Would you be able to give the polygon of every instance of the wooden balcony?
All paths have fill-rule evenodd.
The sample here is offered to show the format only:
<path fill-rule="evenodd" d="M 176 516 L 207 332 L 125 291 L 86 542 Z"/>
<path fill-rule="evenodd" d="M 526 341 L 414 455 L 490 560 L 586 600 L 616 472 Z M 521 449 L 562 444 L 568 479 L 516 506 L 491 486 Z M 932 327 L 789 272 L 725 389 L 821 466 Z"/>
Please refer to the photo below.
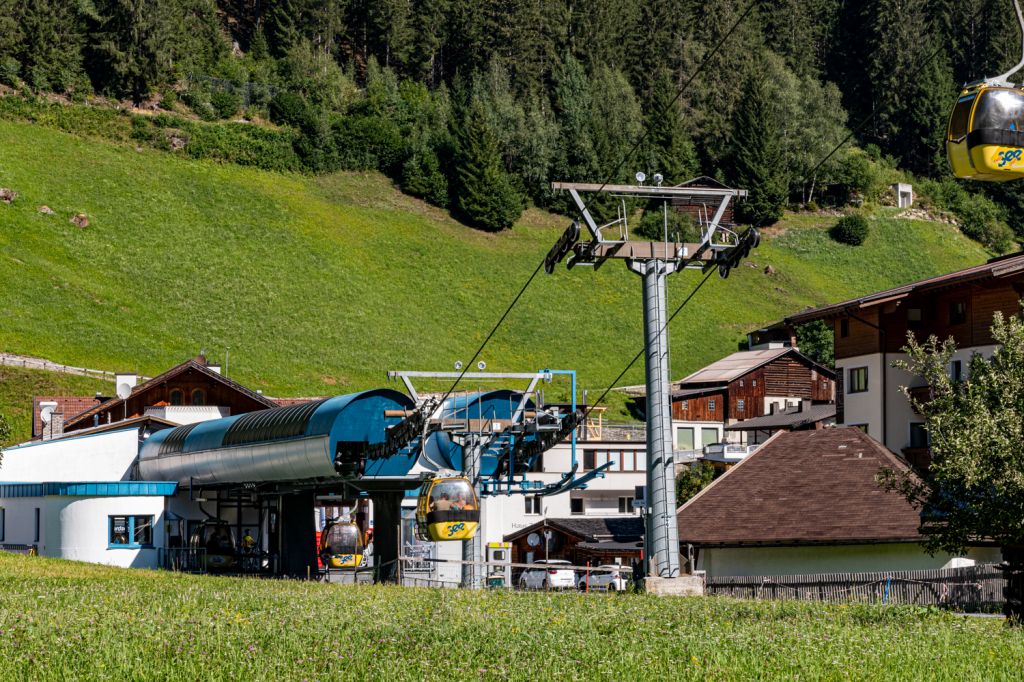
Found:
<path fill-rule="evenodd" d="M 909 390 L 910 396 L 915 402 L 924 404 L 928 402 L 932 399 L 930 386 L 924 386 L 922 387 L 914 387 Z M 915 408 L 915 413 L 920 414 L 920 412 Z"/>
<path fill-rule="evenodd" d="M 909 447 L 903 449 L 902 453 L 904 457 L 913 467 L 919 471 L 925 471 L 929 468 L 932 458 L 932 454 L 930 448 L 926 447 Z"/>

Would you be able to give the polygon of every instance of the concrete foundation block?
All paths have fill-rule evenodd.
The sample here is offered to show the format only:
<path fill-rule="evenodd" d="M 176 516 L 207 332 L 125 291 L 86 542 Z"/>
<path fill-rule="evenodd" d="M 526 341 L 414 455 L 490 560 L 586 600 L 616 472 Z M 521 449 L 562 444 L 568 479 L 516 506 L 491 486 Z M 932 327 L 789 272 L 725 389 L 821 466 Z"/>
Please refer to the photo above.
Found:
<path fill-rule="evenodd" d="M 644 590 L 650 594 L 662 596 L 704 596 L 704 583 L 702 577 L 685 575 L 675 578 L 650 577 L 644 578 Z"/>

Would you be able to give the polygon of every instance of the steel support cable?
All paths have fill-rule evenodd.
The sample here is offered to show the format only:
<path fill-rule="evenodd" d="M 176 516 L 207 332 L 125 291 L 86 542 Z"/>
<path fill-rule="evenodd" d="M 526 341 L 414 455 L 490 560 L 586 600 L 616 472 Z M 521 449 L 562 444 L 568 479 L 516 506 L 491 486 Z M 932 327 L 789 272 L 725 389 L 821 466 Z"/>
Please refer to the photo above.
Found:
<path fill-rule="evenodd" d="M 879 110 L 874 110 L 862 119 L 845 137 L 802 178 L 802 183 L 804 187 L 808 181 L 814 179 L 818 170 L 869 123 L 877 114 Z M 919 63 L 908 76 L 907 80 L 911 81 L 947 46 L 941 44 Z M 972 21 L 979 16 L 981 12 L 980 8 L 968 21 Z M 1022 25 L 1022 34 L 1024 34 L 1024 25 Z"/>
<path fill-rule="evenodd" d="M 659 116 L 668 113 L 728 39 L 756 6 L 758 0 L 752 0 L 743 12 L 730 27 L 676 93 L 672 100 L 654 115 Z M 544 264 L 542 260 L 473 355 L 471 360 L 464 366 L 459 375 L 438 403 L 440 407 L 448 399 L 515 306 L 536 277 Z M 633 156 L 650 134 L 650 130 L 646 129 L 602 183 L 597 192 L 601 191 L 612 182 L 625 163 Z M 584 211 L 590 204 L 584 204 Z"/>
<path fill-rule="evenodd" d="M 625 375 L 642 356 L 646 350 L 645 345 L 623 369 L 613 381 L 605 390 L 598 399 L 588 406 L 586 411 L 580 421 L 584 423 L 594 408 L 603 401 Z M 700 282 L 682 302 L 675 310 L 662 327 L 662 331 L 666 330 L 671 323 L 694 297 L 715 272 L 715 270 L 711 268 Z"/>

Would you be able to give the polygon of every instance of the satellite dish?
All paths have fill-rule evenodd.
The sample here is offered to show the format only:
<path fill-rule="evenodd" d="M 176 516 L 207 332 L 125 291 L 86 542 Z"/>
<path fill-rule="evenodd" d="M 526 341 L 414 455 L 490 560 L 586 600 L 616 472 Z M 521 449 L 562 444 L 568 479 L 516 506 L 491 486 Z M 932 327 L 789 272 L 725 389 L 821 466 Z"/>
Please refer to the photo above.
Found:
<path fill-rule="evenodd" d="M 638 171 L 635 175 L 635 177 L 639 184 L 641 184 L 641 185 L 645 182 L 646 178 L 646 174 L 642 171 Z"/>
<path fill-rule="evenodd" d="M 527 540 L 528 545 L 532 547 L 538 547 L 541 543 L 541 536 L 534 532 L 528 535 Z"/>
<path fill-rule="evenodd" d="M 52 421 L 52 416 L 55 410 L 56 405 L 47 405 L 42 408 L 40 414 L 40 418 L 43 424 L 48 424 Z"/>
<path fill-rule="evenodd" d="M 127 382 L 123 382 L 118 384 L 116 390 L 117 396 L 122 399 L 124 399 L 131 395 L 132 388 Z"/>

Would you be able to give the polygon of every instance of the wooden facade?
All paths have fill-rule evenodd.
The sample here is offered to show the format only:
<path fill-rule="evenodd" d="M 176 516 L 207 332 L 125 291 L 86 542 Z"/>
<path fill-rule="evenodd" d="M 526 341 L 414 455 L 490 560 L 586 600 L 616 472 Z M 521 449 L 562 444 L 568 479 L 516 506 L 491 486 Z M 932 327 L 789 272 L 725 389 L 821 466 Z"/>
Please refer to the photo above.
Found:
<path fill-rule="evenodd" d="M 837 313 L 831 320 L 834 332 L 836 358 L 841 359 L 884 352 L 899 353 L 905 346 L 908 333 L 912 333 L 921 342 L 934 333 L 941 339 L 952 337 L 959 348 L 990 345 L 994 343 L 990 328 L 996 311 L 1008 316 L 1020 313 L 1024 282 L 1016 280 L 993 279 L 978 283 L 967 283 L 935 291 L 926 291 L 851 313 Z"/>
<path fill-rule="evenodd" d="M 65 433 L 144 415 L 147 408 L 159 406 L 215 406 L 227 408 L 232 415 L 245 413 L 278 406 L 273 401 L 228 379 L 209 367 L 203 357 L 182 364 L 136 387 L 126 399 L 109 399 L 78 415 L 70 415 L 64 426 Z"/>
<path fill-rule="evenodd" d="M 767 413 L 765 398 L 807 399 L 817 402 L 832 402 L 835 398 L 835 377 L 828 369 L 817 365 L 794 350 L 786 353 L 733 379 L 723 385 L 702 387 L 682 384 L 672 398 L 672 414 L 675 421 L 732 422 L 763 416 Z"/>

